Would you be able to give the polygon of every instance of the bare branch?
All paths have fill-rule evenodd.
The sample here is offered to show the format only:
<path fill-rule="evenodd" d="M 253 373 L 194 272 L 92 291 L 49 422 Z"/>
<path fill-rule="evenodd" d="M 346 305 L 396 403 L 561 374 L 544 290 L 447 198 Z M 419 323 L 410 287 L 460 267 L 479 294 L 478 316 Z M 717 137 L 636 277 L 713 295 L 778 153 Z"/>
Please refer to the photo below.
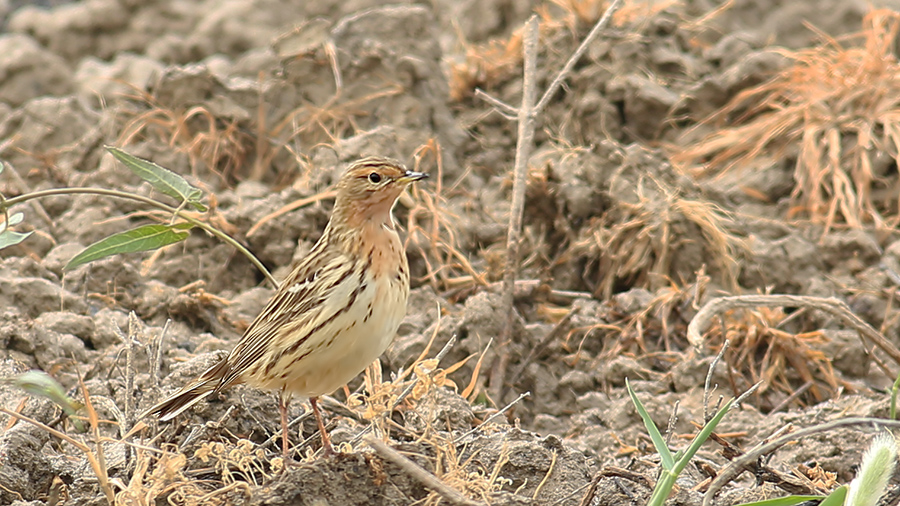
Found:
<path fill-rule="evenodd" d="M 518 111 L 518 126 L 513 188 L 506 249 L 506 261 L 503 290 L 503 310 L 507 317 L 506 325 L 498 342 L 498 362 L 492 373 L 490 383 L 491 393 L 496 402 L 502 402 L 501 398 L 509 359 L 509 342 L 512 336 L 512 328 L 515 317 L 514 302 L 514 288 L 519 266 L 519 247 L 522 225 L 527 177 L 527 161 L 532 149 L 535 126 L 534 101 L 536 93 L 537 59 L 539 29 L 538 16 L 534 15 L 526 22 L 523 45 L 524 59 L 524 70 L 522 103 Z"/>
<path fill-rule="evenodd" d="M 496 108 L 498 113 L 502 115 L 507 119 L 514 120 L 518 117 L 519 110 L 492 96 L 477 87 L 475 93 L 475 97 L 479 98 Z"/>
<path fill-rule="evenodd" d="M 363 440 L 383 458 L 397 465 L 408 475 L 418 481 L 427 488 L 435 492 L 452 504 L 467 506 L 480 506 L 484 504 L 469 499 L 456 490 L 443 483 L 435 476 L 381 441 L 367 434 Z"/>
<path fill-rule="evenodd" d="M 589 45 L 609 23 L 613 13 L 617 11 L 621 5 L 621 0 L 614 0 L 604 14 L 595 25 L 566 63 L 561 71 L 560 71 L 546 90 L 534 110 L 535 114 L 539 113 L 544 109 L 586 50 Z"/>
<path fill-rule="evenodd" d="M 454 439 L 454 444 L 459 443 L 461 440 L 474 433 L 493 420 L 503 414 L 520 401 L 526 397 L 530 396 L 530 392 L 526 392 L 521 394 L 514 400 L 504 407 L 504 408 L 493 414 L 486 419 L 480 424 L 469 431 Z"/>
<path fill-rule="evenodd" d="M 726 339 L 717 355 L 710 364 L 706 378 L 704 388 L 703 407 L 704 423 L 708 423 L 712 419 L 713 415 L 709 410 L 709 400 L 712 392 L 710 386 L 714 371 L 718 363 L 722 358 L 730 343 L 727 339 Z"/>

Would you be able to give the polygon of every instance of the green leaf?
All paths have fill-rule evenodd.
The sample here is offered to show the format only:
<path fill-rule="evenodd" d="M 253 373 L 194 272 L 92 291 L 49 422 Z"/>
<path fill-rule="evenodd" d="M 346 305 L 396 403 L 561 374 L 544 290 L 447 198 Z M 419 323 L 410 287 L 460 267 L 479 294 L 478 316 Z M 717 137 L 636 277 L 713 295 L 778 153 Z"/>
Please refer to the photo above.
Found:
<path fill-rule="evenodd" d="M 24 217 L 23 213 L 16 213 L 8 216 L 8 222 L 6 223 L 0 224 L 1 231 L 0 232 L 0 250 L 21 243 L 34 232 L 27 232 L 23 233 L 10 230 L 9 227 L 20 223 L 23 221 Z"/>
<path fill-rule="evenodd" d="M 20 212 L 16 213 L 9 216 L 7 226 L 13 226 L 18 224 L 22 222 L 24 218 L 24 214 Z"/>
<path fill-rule="evenodd" d="M 839 487 L 829 494 L 818 506 L 843 506 L 848 492 L 848 488 L 846 485 Z"/>
<path fill-rule="evenodd" d="M 20 243 L 30 236 L 33 232 L 20 233 L 7 229 L 0 233 L 0 250 Z"/>
<path fill-rule="evenodd" d="M 801 495 L 792 495 L 783 497 L 754 502 L 744 503 L 736 506 L 793 506 L 804 502 L 823 499 L 823 496 Z"/>
<path fill-rule="evenodd" d="M 174 225 L 149 225 L 143 226 L 107 237 L 89 246 L 69 261 L 63 269 L 68 270 L 83 264 L 99 259 L 118 254 L 152 250 L 187 239 L 191 225 L 186 223 Z"/>
<path fill-rule="evenodd" d="M 81 409 L 82 404 L 69 398 L 66 394 L 62 386 L 54 379 L 43 371 L 35 370 L 31 370 L 9 379 L 4 380 L 5 383 L 9 383 L 31 394 L 44 397 L 52 401 L 62 408 L 69 415 L 74 415 L 77 410 Z"/>
<path fill-rule="evenodd" d="M 656 449 L 660 456 L 663 468 L 671 471 L 674 467 L 674 459 L 672 454 L 665 442 L 665 440 L 650 416 L 630 386 L 629 382 L 626 377 L 626 387 L 631 399 L 643 421 L 650 437 Z"/>
<path fill-rule="evenodd" d="M 115 147 L 107 146 L 106 148 L 113 156 L 119 160 L 131 171 L 149 183 L 158 191 L 191 205 L 197 210 L 202 212 L 208 209 L 199 201 L 203 194 L 202 190 L 191 185 L 181 176 L 159 165 L 147 160 L 136 157 Z"/>

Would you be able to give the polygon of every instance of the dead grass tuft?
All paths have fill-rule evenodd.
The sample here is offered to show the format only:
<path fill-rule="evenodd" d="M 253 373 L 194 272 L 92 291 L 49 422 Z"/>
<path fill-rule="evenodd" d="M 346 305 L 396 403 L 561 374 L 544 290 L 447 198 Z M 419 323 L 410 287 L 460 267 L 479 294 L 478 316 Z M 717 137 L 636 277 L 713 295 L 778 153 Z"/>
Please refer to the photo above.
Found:
<path fill-rule="evenodd" d="M 562 346 L 568 353 L 565 357 L 567 364 L 574 365 L 584 358 L 593 356 L 592 366 L 597 366 L 621 356 L 630 356 L 638 358 L 648 358 L 652 356 L 660 360 L 672 362 L 681 357 L 678 350 L 683 350 L 688 343 L 675 341 L 684 334 L 688 323 L 697 309 L 697 301 L 705 297 L 710 279 L 701 268 L 693 283 L 679 284 L 670 280 L 668 285 L 657 290 L 650 301 L 637 311 L 625 309 L 614 302 L 608 315 L 595 323 L 574 327 L 568 331 Z M 644 377 L 653 377 L 655 373 L 646 368 Z M 626 298 L 623 302 L 629 306 L 633 301 Z M 600 344 L 603 349 L 597 349 L 595 344 Z"/>
<path fill-rule="evenodd" d="M 768 411 L 786 399 L 792 397 L 804 405 L 812 405 L 834 397 L 845 384 L 835 375 L 831 360 L 821 348 L 829 341 L 822 331 L 792 332 L 782 328 L 790 317 L 780 308 L 761 308 L 753 310 L 736 310 L 726 313 L 723 318 L 712 326 L 708 343 L 714 354 L 725 338 L 731 342 L 725 358 L 731 372 L 732 388 L 738 392 L 757 382 L 763 383 L 755 393 L 758 408 Z"/>
<path fill-rule="evenodd" d="M 295 160 L 303 159 L 298 146 L 334 145 L 338 140 L 358 132 L 357 118 L 368 116 L 373 104 L 403 93 L 404 88 L 399 82 L 387 81 L 351 90 L 338 88 L 322 105 L 304 101 L 291 110 L 280 113 L 268 111 L 262 82 L 260 86 L 258 104 L 251 119 L 219 118 L 208 105 L 196 104 L 183 108 L 165 107 L 151 94 L 138 90 L 129 97 L 136 106 L 122 130 L 117 144 L 126 145 L 140 138 L 159 139 L 174 149 L 189 155 L 194 178 L 201 179 L 199 169 L 208 170 L 219 177 L 223 184 L 227 186 L 246 179 L 260 181 L 270 176 L 277 156 L 289 156 Z M 282 170 L 274 175 L 275 184 L 287 184 L 295 176 L 308 179 L 308 169 L 291 166 L 291 170 Z"/>
<path fill-rule="evenodd" d="M 461 101 L 471 96 L 476 88 L 488 88 L 517 74 L 522 58 L 523 29 L 519 28 L 507 39 L 495 39 L 483 44 L 470 44 L 464 41 L 465 55 L 462 61 L 449 63 L 449 84 L 451 101 Z"/>
<path fill-rule="evenodd" d="M 668 283 L 669 279 L 678 277 L 674 270 L 677 255 L 689 248 L 709 260 L 711 269 L 727 284 L 734 285 L 737 273 L 735 256 L 740 243 L 740 239 L 729 231 L 730 219 L 722 209 L 708 201 L 683 198 L 680 191 L 654 176 L 641 176 L 634 191 L 635 199 L 630 202 L 625 199 L 616 200 L 610 210 L 600 217 L 592 219 L 573 242 L 567 254 L 570 258 L 581 258 L 585 260 L 584 279 L 591 283 L 594 297 L 608 299 L 618 284 L 625 282 L 632 286 L 646 287 L 652 291 Z"/>
<path fill-rule="evenodd" d="M 870 222 L 879 227 L 889 227 L 897 223 L 896 183 L 889 187 L 886 177 L 900 161 L 900 64 L 894 51 L 894 44 L 900 29 L 900 13 L 880 8 L 865 15 L 862 32 L 838 40 L 822 34 L 823 44 L 815 48 L 781 52 L 793 63 L 769 81 L 739 94 L 721 110 L 702 124 L 706 125 L 731 123 L 685 149 L 673 147 L 672 160 L 685 170 L 719 173 L 729 170 L 750 169 L 787 157 L 795 157 L 793 198 L 796 206 L 791 212 L 804 214 L 829 229 L 839 219 L 854 228 Z"/>
<path fill-rule="evenodd" d="M 494 466 L 490 471 L 474 469 L 473 462 L 479 451 L 472 452 L 468 459 L 463 460 L 452 438 L 446 438 L 435 436 L 430 442 L 434 447 L 436 452 L 435 463 L 435 475 L 444 483 L 450 487 L 461 492 L 467 497 L 490 504 L 489 500 L 492 493 L 502 490 L 503 486 L 510 484 L 511 480 L 501 477 L 500 472 L 502 468 L 509 460 L 509 451 L 505 445 Z M 425 505 L 436 506 L 443 503 L 440 495 L 432 491 L 424 500 Z"/>

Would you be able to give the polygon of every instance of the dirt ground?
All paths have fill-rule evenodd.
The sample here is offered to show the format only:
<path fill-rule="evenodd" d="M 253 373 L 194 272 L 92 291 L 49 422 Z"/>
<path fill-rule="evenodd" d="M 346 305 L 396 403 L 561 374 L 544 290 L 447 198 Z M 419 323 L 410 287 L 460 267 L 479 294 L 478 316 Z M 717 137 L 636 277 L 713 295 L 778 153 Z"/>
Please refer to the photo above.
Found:
<path fill-rule="evenodd" d="M 0 379 L 38 368 L 55 377 L 74 399 L 85 402 L 80 377 L 99 420 L 98 434 L 83 431 L 46 397 L 0 383 L 0 406 L 52 427 L 83 446 L 0 413 L 0 505 L 106 505 L 111 490 L 117 504 L 394 505 L 451 503 L 362 439 L 366 431 L 473 501 L 494 505 L 626 505 L 646 503 L 658 474 L 658 457 L 624 387 L 627 378 L 660 428 L 670 427 L 672 449 L 684 448 L 704 419 L 704 407 L 764 382 L 716 431 L 735 448 L 748 449 L 789 425 L 794 430 L 845 417 L 887 417 L 898 360 L 888 348 L 900 346 L 897 142 L 900 134 L 897 117 L 900 73 L 897 37 L 898 0 L 628 0 L 587 50 L 538 120 L 529 167 L 512 339 L 500 342 L 507 319 L 501 294 L 517 125 L 475 94 L 476 87 L 513 106 L 522 96 L 521 26 L 533 12 L 541 21 L 537 84 L 544 90 L 608 6 L 600 0 L 442 0 L 384 5 L 374 1 L 97 0 L 31 3 L 0 0 L 0 194 L 7 198 L 50 188 L 95 187 L 133 192 L 171 203 L 105 153 L 110 144 L 179 172 L 209 196 L 209 221 L 247 246 L 279 279 L 310 249 L 329 218 L 331 185 L 349 161 L 372 153 L 394 157 L 433 176 L 397 205 L 413 276 L 408 316 L 377 367 L 324 401 L 327 423 L 341 455 L 322 459 L 314 423 L 301 399 L 291 404 L 293 463 L 281 461 L 276 395 L 238 386 L 167 424 L 145 419 L 146 428 L 129 433 L 139 412 L 192 379 L 233 346 L 274 290 L 262 273 L 232 247 L 196 228 L 186 241 L 154 252 L 119 255 L 66 271 L 64 265 L 87 245 L 133 226 L 168 219 L 133 201 L 100 195 L 53 195 L 11 209 L 25 214 L 16 231 L 35 231 L 24 243 L 0 251 Z M 870 425 L 828 431 L 781 448 L 758 463 L 770 472 L 745 473 L 716 494 L 711 504 L 728 505 L 798 492 L 819 493 L 849 481 L 875 429 Z M 836 298 L 890 344 L 882 348 L 840 314 L 798 306 L 728 310 L 712 318 L 696 348 L 687 339 L 687 326 L 705 303 L 720 296 L 770 293 Z M 669 504 L 700 505 L 710 478 L 728 464 L 721 445 L 709 441 L 681 477 Z M 845 76 L 809 62 L 852 65 L 855 47 L 874 57 Z M 704 402 L 704 380 L 726 337 L 731 345 L 710 377 L 717 389 Z M 800 87 L 821 90 L 836 83 L 842 92 L 805 101 Z M 88 458 L 99 457 L 97 436 L 110 483 L 103 483 Z M 794 87 L 776 97 L 778 75 Z M 432 359 L 455 337 L 438 364 Z"/>

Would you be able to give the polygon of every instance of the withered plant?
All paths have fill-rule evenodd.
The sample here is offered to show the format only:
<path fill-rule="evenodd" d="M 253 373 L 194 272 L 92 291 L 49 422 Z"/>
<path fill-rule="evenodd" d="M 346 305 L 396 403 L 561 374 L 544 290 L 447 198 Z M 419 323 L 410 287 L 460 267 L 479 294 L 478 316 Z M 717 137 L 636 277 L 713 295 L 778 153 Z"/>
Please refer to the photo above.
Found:
<path fill-rule="evenodd" d="M 862 32 L 838 39 L 822 34 L 823 43 L 815 48 L 780 52 L 792 62 L 767 82 L 741 92 L 719 111 L 701 124 L 717 126 L 713 132 L 692 145 L 683 148 L 671 146 L 671 159 L 685 171 L 716 174 L 731 170 L 750 170 L 785 159 L 792 163 L 796 185 L 793 191 L 794 207 L 790 214 L 802 214 L 823 225 L 826 231 L 840 220 L 852 227 L 861 227 L 870 222 L 881 229 L 896 225 L 898 219 L 896 169 L 900 156 L 900 65 L 894 47 L 900 25 L 900 13 L 881 8 L 865 15 Z"/>

